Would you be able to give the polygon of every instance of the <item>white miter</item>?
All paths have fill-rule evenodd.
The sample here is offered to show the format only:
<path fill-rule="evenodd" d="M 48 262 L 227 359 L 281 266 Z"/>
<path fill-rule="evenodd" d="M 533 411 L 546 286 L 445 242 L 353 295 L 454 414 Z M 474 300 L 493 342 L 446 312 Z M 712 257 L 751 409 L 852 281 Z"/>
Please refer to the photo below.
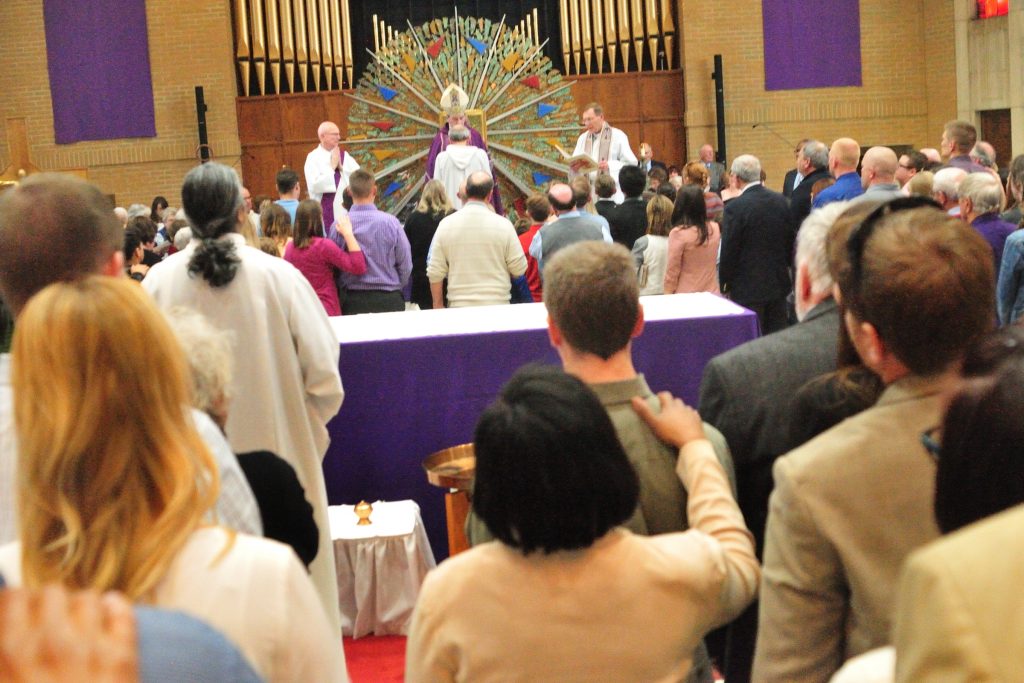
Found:
<path fill-rule="evenodd" d="M 468 106 L 469 100 L 469 96 L 461 87 L 456 84 L 451 84 L 443 91 L 440 101 L 441 108 L 445 111 L 451 111 L 452 109 L 463 110 Z"/>

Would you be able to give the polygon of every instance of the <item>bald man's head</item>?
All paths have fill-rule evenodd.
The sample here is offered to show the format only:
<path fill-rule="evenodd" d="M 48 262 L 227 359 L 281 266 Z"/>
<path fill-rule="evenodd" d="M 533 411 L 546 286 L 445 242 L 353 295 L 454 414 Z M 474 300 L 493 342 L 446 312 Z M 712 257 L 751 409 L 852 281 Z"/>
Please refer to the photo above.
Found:
<path fill-rule="evenodd" d="M 865 188 L 872 185 L 891 183 L 895 182 L 894 178 L 898 165 L 898 158 L 892 149 L 882 146 L 877 146 L 869 149 L 865 154 L 861 164 L 861 172 L 862 184 Z"/>
<path fill-rule="evenodd" d="M 548 199 L 555 211 L 560 214 L 571 211 L 576 209 L 574 194 L 572 189 L 568 184 L 562 183 L 555 183 L 548 189 Z"/>
<path fill-rule="evenodd" d="M 318 138 L 322 146 L 329 151 L 337 147 L 340 139 L 340 128 L 334 123 L 329 121 L 325 121 L 320 124 L 317 132 Z"/>
<path fill-rule="evenodd" d="M 468 200 L 473 200 L 486 201 L 490 195 L 494 185 L 492 178 L 487 172 L 481 171 L 476 171 L 469 176 L 466 182 L 466 196 Z"/>
<path fill-rule="evenodd" d="M 860 146 L 856 141 L 850 138 L 838 138 L 831 144 L 829 155 L 829 164 L 834 176 L 836 177 L 856 170 L 860 157 Z"/>
<path fill-rule="evenodd" d="M 941 164 L 942 162 L 941 155 L 937 149 L 933 148 L 922 148 L 920 151 L 927 159 L 929 163 L 936 164 Z"/>

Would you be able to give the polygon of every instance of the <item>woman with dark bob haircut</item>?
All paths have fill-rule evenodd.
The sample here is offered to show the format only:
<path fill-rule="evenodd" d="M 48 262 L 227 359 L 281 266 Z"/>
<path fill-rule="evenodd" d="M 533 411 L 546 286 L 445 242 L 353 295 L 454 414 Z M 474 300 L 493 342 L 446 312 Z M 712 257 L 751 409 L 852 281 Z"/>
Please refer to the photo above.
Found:
<path fill-rule="evenodd" d="M 941 431 L 941 447 L 936 446 L 937 435 L 926 433 L 923 442 L 938 458 L 936 481 L 935 516 L 941 531 L 948 533 L 1024 502 L 1024 422 L 1020 419 L 1024 410 L 1024 329 L 1016 326 L 998 330 L 980 341 L 966 354 L 961 372 L 962 382 L 948 405 Z"/>
<path fill-rule="evenodd" d="M 649 537 L 636 536 L 619 525 L 632 515 L 638 501 L 638 482 L 604 407 L 581 380 L 551 368 L 531 367 L 518 371 L 478 421 L 475 438 L 477 462 L 473 506 L 498 541 L 481 544 L 442 563 L 425 581 L 413 616 L 407 651 L 406 681 L 556 680 L 561 681 L 624 680 L 685 681 L 694 653 L 704 634 L 738 614 L 753 598 L 760 574 L 751 539 L 697 413 L 667 393 L 660 394 L 661 410 L 655 415 L 643 400 L 634 399 L 634 407 L 662 440 L 680 447 L 676 470 L 688 493 L 689 531 Z"/>

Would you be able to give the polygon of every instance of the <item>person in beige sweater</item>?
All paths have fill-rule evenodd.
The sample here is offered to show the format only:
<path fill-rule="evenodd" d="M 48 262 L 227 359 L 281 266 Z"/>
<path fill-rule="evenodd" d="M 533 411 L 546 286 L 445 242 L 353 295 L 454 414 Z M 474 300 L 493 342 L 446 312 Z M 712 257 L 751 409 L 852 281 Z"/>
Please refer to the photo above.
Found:
<path fill-rule="evenodd" d="M 554 369 L 533 367 L 518 371 L 478 422 L 475 439 L 477 462 L 474 508 L 497 539 L 449 559 L 426 578 L 413 618 L 406 657 L 406 681 L 499 680 L 614 681 L 626 680 L 683 681 L 690 669 L 692 654 L 705 633 L 739 613 L 753 598 L 760 573 L 750 537 L 696 412 L 668 394 L 659 394 L 662 410 L 656 415 L 644 401 L 635 398 L 634 407 L 662 439 L 680 448 L 676 471 L 689 493 L 687 512 L 692 528 L 686 532 L 641 538 L 618 526 L 635 510 L 639 485 L 603 406 L 581 380 Z"/>

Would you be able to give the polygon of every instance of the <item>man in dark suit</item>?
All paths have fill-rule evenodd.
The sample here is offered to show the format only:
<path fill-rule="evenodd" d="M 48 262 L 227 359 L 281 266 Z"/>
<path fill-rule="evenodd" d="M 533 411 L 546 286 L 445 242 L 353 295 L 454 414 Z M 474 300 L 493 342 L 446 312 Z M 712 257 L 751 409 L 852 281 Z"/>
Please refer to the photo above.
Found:
<path fill-rule="evenodd" d="M 830 177 L 828 166 L 828 148 L 824 143 L 814 140 L 807 140 L 797 154 L 797 170 L 802 176 L 802 180 L 792 192 L 789 197 L 795 228 L 798 229 L 811 210 L 811 191 L 815 183 L 822 179 Z"/>
<path fill-rule="evenodd" d="M 757 313 L 763 335 L 785 328 L 787 324 L 786 297 L 791 288 L 790 268 L 795 232 L 788 201 L 780 194 L 770 190 L 761 183 L 761 164 L 753 155 L 741 155 L 734 160 L 731 170 L 741 194 L 725 206 L 719 267 L 719 279 L 722 290 L 735 302 Z"/>
<path fill-rule="evenodd" d="M 723 164 L 715 160 L 713 147 L 709 144 L 705 144 L 700 149 L 699 154 L 700 160 L 708 171 L 709 175 L 709 191 L 717 193 L 720 193 L 723 188 L 722 178 L 725 168 Z"/>
<path fill-rule="evenodd" d="M 612 239 L 631 250 L 634 242 L 647 232 L 646 204 L 642 197 L 647 181 L 646 173 L 637 166 L 624 166 L 619 173 L 619 186 L 625 197 L 622 203 L 609 212 L 608 218 Z"/>
<path fill-rule="evenodd" d="M 705 368 L 700 390 L 699 410 L 703 418 L 723 432 L 733 452 L 737 476 L 737 499 L 760 553 L 772 483 L 771 467 L 775 459 L 789 448 L 788 431 L 792 409 L 791 398 L 805 382 L 836 367 L 836 345 L 840 320 L 832 294 L 833 282 L 828 267 L 826 240 L 832 225 L 845 207 L 833 204 L 816 213 L 799 235 L 797 252 L 796 307 L 800 323 L 783 331 L 754 340 L 713 358 Z M 724 671 L 729 681 L 747 681 L 754 650 L 757 621 L 756 603 L 730 626 Z"/>
<path fill-rule="evenodd" d="M 648 142 L 641 142 L 639 149 L 639 156 L 638 165 L 646 174 L 655 168 L 659 168 L 664 171 L 667 176 L 668 171 L 667 166 L 661 161 L 653 160 L 653 150 Z"/>
<path fill-rule="evenodd" d="M 799 166 L 799 156 L 801 151 L 808 140 L 804 139 L 799 142 L 794 150 L 794 156 L 797 163 L 797 167 L 790 170 L 785 174 L 783 185 L 782 193 L 785 197 L 790 198 L 792 193 L 799 184 L 803 182 L 804 175 Z"/>

